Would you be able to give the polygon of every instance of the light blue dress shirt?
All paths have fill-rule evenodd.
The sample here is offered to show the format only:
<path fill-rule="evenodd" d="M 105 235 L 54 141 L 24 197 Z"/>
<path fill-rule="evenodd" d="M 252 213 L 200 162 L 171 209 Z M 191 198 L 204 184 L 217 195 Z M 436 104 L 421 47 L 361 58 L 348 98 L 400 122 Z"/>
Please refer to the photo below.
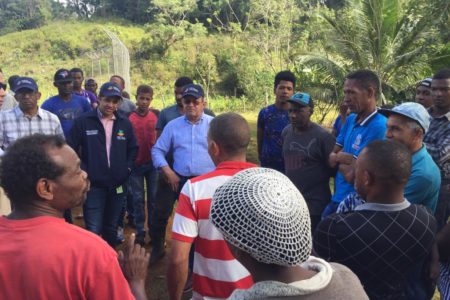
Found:
<path fill-rule="evenodd" d="M 165 127 L 161 135 L 152 149 L 152 159 L 155 168 L 161 168 L 169 165 L 165 157 L 172 149 L 174 160 L 173 169 L 177 174 L 187 177 L 201 175 L 213 171 L 215 166 L 208 153 L 207 134 L 212 117 L 208 115 L 203 114 L 200 120 L 196 123 L 192 123 L 184 116 L 179 117 L 169 122 Z"/>

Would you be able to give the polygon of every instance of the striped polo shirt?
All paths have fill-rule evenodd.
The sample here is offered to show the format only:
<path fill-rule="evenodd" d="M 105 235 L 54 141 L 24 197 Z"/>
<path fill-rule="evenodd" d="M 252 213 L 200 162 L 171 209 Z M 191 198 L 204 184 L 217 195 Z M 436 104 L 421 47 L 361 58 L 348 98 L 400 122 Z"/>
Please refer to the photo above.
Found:
<path fill-rule="evenodd" d="M 223 162 L 217 166 L 216 170 L 201 176 L 188 180 L 182 189 L 174 219 L 172 231 L 172 238 L 179 241 L 191 243 L 195 242 L 195 254 L 193 272 L 193 299 L 227 299 L 235 289 L 249 289 L 253 284 L 251 275 L 232 255 L 222 235 L 209 220 L 211 199 L 216 189 L 222 185 L 239 171 L 257 166 L 251 163 L 241 162 Z"/>

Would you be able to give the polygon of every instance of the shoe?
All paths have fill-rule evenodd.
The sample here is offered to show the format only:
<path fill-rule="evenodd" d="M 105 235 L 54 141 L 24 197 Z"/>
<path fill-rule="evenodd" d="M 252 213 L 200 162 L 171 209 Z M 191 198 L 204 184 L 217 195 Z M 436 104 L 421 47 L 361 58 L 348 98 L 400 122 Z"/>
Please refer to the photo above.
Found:
<path fill-rule="evenodd" d="M 125 240 L 124 233 L 124 229 L 122 227 L 118 227 L 117 232 L 117 238 L 116 238 L 118 243 L 123 243 Z"/>
<path fill-rule="evenodd" d="M 135 244 L 140 244 L 143 248 L 145 245 L 145 231 L 144 233 L 140 233 L 136 235 L 135 242 Z"/>
<path fill-rule="evenodd" d="M 193 287 L 192 272 L 193 271 L 189 270 L 188 275 L 185 286 L 184 285 L 183 293 L 187 293 L 192 291 L 193 289 Z"/>

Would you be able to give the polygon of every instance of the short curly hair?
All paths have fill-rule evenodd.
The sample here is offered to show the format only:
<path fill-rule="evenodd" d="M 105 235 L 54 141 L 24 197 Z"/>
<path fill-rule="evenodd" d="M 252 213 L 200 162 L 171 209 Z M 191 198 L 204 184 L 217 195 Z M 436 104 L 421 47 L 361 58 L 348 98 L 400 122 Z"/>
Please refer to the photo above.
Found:
<path fill-rule="evenodd" d="M 14 204 L 25 203 L 37 198 L 36 187 L 38 180 L 42 178 L 55 179 L 62 175 L 65 171 L 63 167 L 57 165 L 53 159 L 48 154 L 48 149 L 55 148 L 61 148 L 66 144 L 63 138 L 57 135 L 51 135 L 35 134 L 20 139 L 7 149 L 0 164 L 0 183 L 11 201 Z"/>

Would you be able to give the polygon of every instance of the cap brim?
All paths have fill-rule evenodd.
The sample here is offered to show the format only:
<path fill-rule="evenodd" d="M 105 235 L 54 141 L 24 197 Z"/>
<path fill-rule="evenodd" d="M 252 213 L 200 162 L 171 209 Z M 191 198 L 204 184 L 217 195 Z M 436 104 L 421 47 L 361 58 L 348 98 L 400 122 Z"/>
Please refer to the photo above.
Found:
<path fill-rule="evenodd" d="M 184 94 L 183 93 L 182 98 L 188 97 L 186 96 L 191 96 L 196 98 L 197 99 L 202 97 L 204 96 L 196 94 L 190 93 L 186 93 L 188 94 Z"/>
<path fill-rule="evenodd" d="M 28 90 L 34 92 L 38 91 L 37 90 L 36 88 L 25 86 L 24 86 L 13 90 L 14 93 L 18 93 L 21 90 Z"/>
<path fill-rule="evenodd" d="M 299 102 L 295 100 L 287 99 L 289 100 L 285 100 L 290 103 L 294 103 L 300 105 L 304 107 L 309 107 L 309 105 L 304 103 Z"/>

